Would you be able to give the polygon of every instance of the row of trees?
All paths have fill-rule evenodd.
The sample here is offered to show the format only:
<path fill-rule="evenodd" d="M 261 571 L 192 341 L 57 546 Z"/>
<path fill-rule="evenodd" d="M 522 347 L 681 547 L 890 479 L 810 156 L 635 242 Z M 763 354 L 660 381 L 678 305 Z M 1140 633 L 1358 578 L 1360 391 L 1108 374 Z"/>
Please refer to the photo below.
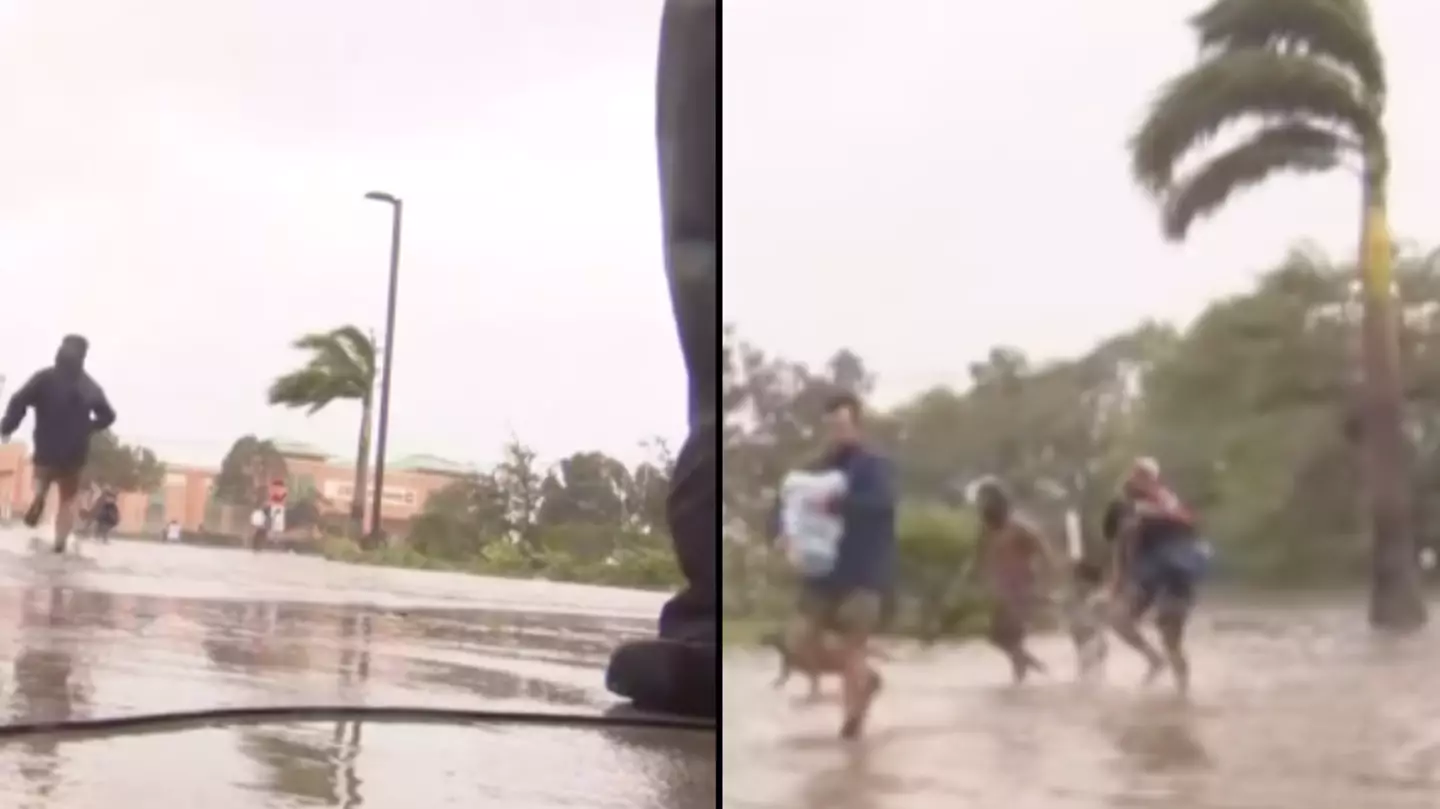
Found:
<path fill-rule="evenodd" d="M 120 492 L 153 491 L 163 484 L 166 470 L 165 466 L 149 448 L 123 443 L 109 430 L 92 435 L 88 464 L 81 479 L 84 486 L 101 486 Z"/>
<path fill-rule="evenodd" d="M 322 526 L 356 543 L 341 552 L 345 557 L 411 565 L 472 566 L 492 572 L 537 574 L 569 579 L 658 586 L 675 583 L 678 575 L 664 528 L 664 499 L 674 461 L 663 441 L 650 444 L 650 459 L 633 466 L 596 451 L 577 452 L 552 464 L 541 463 L 534 451 L 516 439 L 505 445 L 499 465 L 462 479 L 429 497 L 402 544 L 376 548 L 362 532 L 369 464 L 373 394 L 378 373 L 375 338 L 353 325 L 332 330 L 304 335 L 292 344 L 307 355 L 302 366 L 275 379 L 267 393 L 270 404 L 316 413 L 338 402 L 356 402 L 359 416 L 355 477 L 347 527 Z M 217 476 L 215 498 L 224 504 L 252 508 L 267 479 L 288 477 L 284 459 L 271 443 L 247 435 L 232 446 Z M 319 522 L 329 506 L 317 491 L 292 492 L 286 524 L 299 527 Z"/>
<path fill-rule="evenodd" d="M 515 440 L 504 446 L 502 461 L 492 469 L 459 481 L 429 497 L 422 514 L 412 523 L 404 552 L 456 563 L 474 563 L 490 571 L 543 574 L 555 578 L 632 586 L 669 586 L 680 581 L 665 523 L 665 502 L 674 461 L 663 441 L 651 444 L 651 458 L 632 466 L 598 451 L 578 452 L 547 466 L 539 461 L 534 451 Z"/>
<path fill-rule="evenodd" d="M 966 564 L 974 532 L 964 508 L 963 487 L 981 475 L 994 474 L 1009 482 L 1026 506 L 1058 533 L 1064 510 L 1079 510 L 1088 543 L 1097 543 L 1098 517 L 1128 461 L 1140 453 L 1158 456 L 1167 475 L 1203 515 L 1205 530 L 1219 547 L 1220 574 L 1250 582 L 1295 584 L 1353 579 L 1368 572 L 1370 555 L 1362 512 L 1360 451 L 1365 434 L 1360 370 L 1362 305 L 1353 266 L 1332 263 L 1316 248 L 1301 247 L 1260 278 L 1251 292 L 1211 303 L 1187 331 L 1148 322 L 1104 339 L 1079 356 L 1037 363 L 1016 348 L 998 347 L 960 371 L 952 385 L 937 386 L 866 417 L 873 439 L 895 459 L 905 506 L 901 518 L 902 592 L 926 602 L 917 616 L 928 622 L 952 605 L 937 603 Z M 773 355 L 726 330 L 723 397 L 727 415 L 724 453 L 725 607 L 740 614 L 786 603 L 785 576 L 766 547 L 764 534 L 777 480 L 819 450 L 821 402 L 837 388 L 871 394 L 876 380 L 858 354 L 842 349 L 820 368 Z M 1409 515 L 1424 543 L 1440 546 L 1440 262 L 1409 250 L 1398 261 L 1399 346 L 1408 374 L 1404 420 Z"/>

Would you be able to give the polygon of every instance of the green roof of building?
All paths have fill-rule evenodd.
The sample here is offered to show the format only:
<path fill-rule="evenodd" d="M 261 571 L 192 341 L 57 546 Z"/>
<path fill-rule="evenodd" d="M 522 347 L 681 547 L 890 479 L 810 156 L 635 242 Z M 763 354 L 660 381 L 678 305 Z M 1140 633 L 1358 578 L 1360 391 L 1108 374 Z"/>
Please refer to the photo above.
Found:
<path fill-rule="evenodd" d="M 474 474 L 478 471 L 474 466 L 432 455 L 422 454 L 416 454 L 402 457 L 389 462 L 388 466 L 392 469 L 429 472 L 457 476 L 464 476 Z"/>
<path fill-rule="evenodd" d="M 314 445 L 298 441 L 275 438 L 271 439 L 271 443 L 282 456 L 316 458 L 324 460 L 331 458 L 330 453 Z"/>

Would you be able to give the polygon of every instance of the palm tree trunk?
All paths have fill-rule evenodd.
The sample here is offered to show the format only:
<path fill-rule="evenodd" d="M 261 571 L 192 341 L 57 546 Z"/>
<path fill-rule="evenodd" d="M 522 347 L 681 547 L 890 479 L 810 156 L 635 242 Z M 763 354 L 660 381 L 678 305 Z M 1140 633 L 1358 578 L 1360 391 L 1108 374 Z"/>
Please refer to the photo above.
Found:
<path fill-rule="evenodd" d="M 1392 247 L 1388 226 L 1384 157 L 1365 161 L 1361 269 L 1364 294 L 1362 360 L 1364 368 L 1362 448 L 1373 544 L 1372 589 L 1369 616 L 1372 627 L 1398 630 L 1416 629 L 1426 623 L 1426 609 L 1422 595 L 1412 528 L 1399 363 L 1397 310 L 1391 275 Z"/>
<path fill-rule="evenodd" d="M 367 395 L 362 402 L 362 422 L 360 426 L 354 479 L 350 509 L 350 526 L 352 538 L 362 545 L 366 542 L 364 528 L 364 506 L 366 498 L 366 487 L 368 476 L 368 464 L 370 451 L 372 412 L 372 397 Z"/>

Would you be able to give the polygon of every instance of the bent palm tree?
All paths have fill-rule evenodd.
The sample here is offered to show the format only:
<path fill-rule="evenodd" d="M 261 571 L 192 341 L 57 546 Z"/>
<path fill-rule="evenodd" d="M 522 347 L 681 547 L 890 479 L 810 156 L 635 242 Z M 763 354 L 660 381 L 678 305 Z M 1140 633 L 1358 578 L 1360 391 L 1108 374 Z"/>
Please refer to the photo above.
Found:
<path fill-rule="evenodd" d="M 1189 21 L 1202 48 L 1198 64 L 1163 87 L 1131 145 L 1134 176 L 1159 203 L 1165 235 L 1181 241 L 1196 220 L 1219 209 L 1235 191 L 1283 172 L 1315 172 L 1333 169 L 1348 158 L 1358 161 L 1362 192 L 1361 269 L 1364 286 L 1364 440 L 1375 559 L 1370 615 L 1373 625 L 1413 629 L 1426 621 L 1410 527 L 1395 320 L 1392 293 L 1386 190 L 1390 167 L 1383 117 L 1386 91 L 1384 64 L 1365 0 L 1216 0 Z M 1259 127 L 1246 139 L 1182 174 L 1177 166 L 1224 128 L 1240 121 L 1258 122 Z"/>
<path fill-rule="evenodd" d="M 310 415 L 338 400 L 358 400 L 362 409 L 350 517 L 353 536 L 358 539 L 363 533 L 363 513 L 371 433 L 372 394 L 376 376 L 376 351 L 373 339 L 354 326 L 343 326 L 327 332 L 306 334 L 295 341 L 292 347 L 310 353 L 310 359 L 303 367 L 275 379 L 268 392 L 268 403 L 293 408 L 307 408 Z"/>

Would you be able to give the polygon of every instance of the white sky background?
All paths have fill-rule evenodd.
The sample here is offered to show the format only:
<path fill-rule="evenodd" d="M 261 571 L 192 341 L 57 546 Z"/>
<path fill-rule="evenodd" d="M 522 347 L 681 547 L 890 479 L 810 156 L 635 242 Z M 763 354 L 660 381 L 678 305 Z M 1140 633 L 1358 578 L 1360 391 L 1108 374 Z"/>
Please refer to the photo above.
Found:
<path fill-rule="evenodd" d="M 406 199 L 390 442 L 390 457 L 421 451 L 479 463 L 492 462 L 511 431 L 549 457 L 593 447 L 634 459 L 638 441 L 657 434 L 677 442 L 684 432 L 684 380 L 661 267 L 652 92 L 660 0 L 410 0 L 258 0 L 204 4 L 186 0 L 0 0 L 0 266 L 4 280 L 0 367 L 14 385 L 52 358 L 60 335 L 77 330 L 92 339 L 90 367 L 117 407 L 121 437 L 146 442 L 170 460 L 215 464 L 234 437 L 247 432 L 308 441 L 350 458 L 359 410 L 346 404 L 313 418 L 265 406 L 269 380 L 301 360 L 287 345 L 297 334 L 352 322 L 382 333 L 389 240 L 389 209 L 361 197 L 376 188 Z"/>
<path fill-rule="evenodd" d="M 726 0 L 723 31 L 724 316 L 761 347 L 819 363 L 841 345 L 855 349 L 880 375 L 879 398 L 892 401 L 938 382 L 964 382 L 966 363 L 996 344 L 1014 344 L 1041 358 L 1073 353 L 1148 316 L 1185 323 L 1214 297 L 1242 290 L 1299 239 L 1314 239 L 1341 259 L 1355 250 L 1359 194 L 1351 175 L 1284 180 L 1239 196 L 1218 217 L 1199 223 L 1184 247 L 1163 242 L 1154 207 L 1132 184 L 1125 144 L 1160 84 L 1194 59 L 1186 18 L 1201 2 L 1030 0 L 978 4 L 944 0 Z M 1397 237 L 1440 244 L 1440 97 L 1434 92 L 1440 61 L 1433 34 L 1440 22 L 1440 5 L 1419 0 L 1373 2 L 1390 75 L 1389 124 L 1393 150 L 1392 225 Z"/>
<path fill-rule="evenodd" d="M 264 405 L 267 382 L 300 359 L 286 347 L 297 333 L 347 323 L 383 327 L 388 210 L 360 198 L 377 187 L 407 199 L 391 440 L 392 457 L 417 451 L 487 463 L 512 430 L 551 457 L 590 446 L 634 458 L 639 439 L 683 433 L 684 385 L 660 263 L 653 132 L 653 69 L 660 0 L 348 0 L 263 0 L 215 4 L 167 0 L 0 0 L 0 265 L 5 275 L 0 368 L 14 383 L 50 359 L 60 334 L 78 330 L 93 339 L 91 367 L 120 410 L 119 432 L 179 461 L 215 463 L 234 436 L 247 432 L 306 440 L 348 457 L 356 434 L 353 406 L 309 418 Z M 1177 248 L 1161 241 L 1153 207 L 1132 187 L 1124 145 L 1157 85 L 1193 58 L 1184 17 L 1197 3 L 1024 0 L 976 5 L 947 0 L 725 0 L 723 35 L 724 310 L 746 336 L 783 353 L 818 362 L 842 344 L 858 350 L 881 375 L 883 399 L 963 377 L 966 362 L 1002 342 L 1045 357 L 1072 352 L 1147 315 L 1186 320 L 1211 297 L 1241 288 L 1297 239 L 1314 238 L 1341 256 L 1354 245 L 1357 193 L 1349 176 L 1287 181 L 1247 194 Z M 1422 0 L 1386 0 L 1375 9 L 1390 67 L 1396 234 L 1438 242 L 1440 116 L 1432 88 L 1440 60 L 1430 36 L 1440 15 Z"/>

